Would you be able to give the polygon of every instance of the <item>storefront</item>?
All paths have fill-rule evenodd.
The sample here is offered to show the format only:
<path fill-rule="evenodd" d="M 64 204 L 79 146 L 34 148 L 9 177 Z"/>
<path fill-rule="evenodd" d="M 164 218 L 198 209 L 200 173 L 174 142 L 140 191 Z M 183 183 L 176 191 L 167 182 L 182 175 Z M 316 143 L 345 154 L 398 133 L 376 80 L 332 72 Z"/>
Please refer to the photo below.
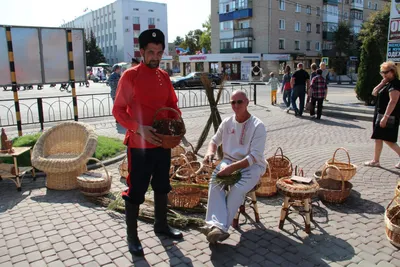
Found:
<path fill-rule="evenodd" d="M 202 72 L 206 72 L 222 74 L 222 73 L 226 74 L 229 80 L 248 80 L 251 73 L 252 67 L 256 61 L 260 65 L 261 58 L 261 54 L 206 54 L 202 55 L 179 56 L 179 60 L 181 68 L 181 75 L 188 75 L 191 71 Z"/>
<path fill-rule="evenodd" d="M 164 56 L 161 60 L 160 64 L 160 68 L 164 70 L 172 70 L 173 68 L 173 60 L 172 56 Z"/>
<path fill-rule="evenodd" d="M 264 71 L 263 70 L 264 74 L 269 75 L 270 72 L 274 72 L 275 74 L 282 75 L 284 71 L 285 66 L 289 64 L 290 65 L 292 65 L 291 58 L 289 54 L 263 54 L 262 57 L 261 67 Z"/>

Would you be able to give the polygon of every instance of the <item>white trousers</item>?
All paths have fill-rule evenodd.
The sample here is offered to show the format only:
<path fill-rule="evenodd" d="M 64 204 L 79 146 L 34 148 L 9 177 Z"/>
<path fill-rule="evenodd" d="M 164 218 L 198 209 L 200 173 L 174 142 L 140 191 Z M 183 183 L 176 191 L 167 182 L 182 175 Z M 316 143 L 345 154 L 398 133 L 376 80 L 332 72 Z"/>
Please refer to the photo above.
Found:
<path fill-rule="evenodd" d="M 220 164 L 216 168 L 213 173 L 210 180 L 208 196 L 208 204 L 206 216 L 206 224 L 210 227 L 216 227 L 225 232 L 227 232 L 240 206 L 243 202 L 246 195 L 258 182 L 260 178 L 265 171 L 261 166 L 254 164 L 253 165 L 241 170 L 241 180 L 232 186 L 228 192 L 225 191 L 223 186 L 216 184 L 215 180 L 216 174 L 220 171 L 221 167 L 231 164 L 231 160 L 223 159 Z"/>

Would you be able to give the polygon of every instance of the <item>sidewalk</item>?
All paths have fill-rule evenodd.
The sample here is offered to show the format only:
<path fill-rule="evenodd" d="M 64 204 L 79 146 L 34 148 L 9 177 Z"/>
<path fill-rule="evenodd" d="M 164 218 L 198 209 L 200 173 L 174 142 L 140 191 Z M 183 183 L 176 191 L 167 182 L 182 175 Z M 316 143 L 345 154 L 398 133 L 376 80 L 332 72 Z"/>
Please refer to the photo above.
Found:
<path fill-rule="evenodd" d="M 366 168 L 361 163 L 372 158 L 373 143 L 370 139 L 372 123 L 324 117 L 318 122 L 305 118 L 296 118 L 277 107 L 264 107 L 251 105 L 250 112 L 264 121 L 268 129 L 267 145 L 265 152 L 268 157 L 275 153 L 276 148 L 280 146 L 293 163 L 303 168 L 306 176 L 310 176 L 331 157 L 336 148 L 343 146 L 349 150 L 351 162 L 359 166 L 356 176 L 352 179 L 353 191 L 349 199 L 343 204 L 325 204 L 321 202 L 314 203 L 314 221 L 311 226 L 312 235 L 305 234 L 302 217 L 290 215 L 293 220 L 286 221 L 283 232 L 278 227 L 282 196 L 258 199 L 261 221 L 260 225 L 249 221 L 241 226 L 240 231 L 232 230 L 230 238 L 218 246 L 209 246 L 204 236 L 194 229 L 184 229 L 184 240 L 177 242 L 155 236 L 151 225 L 143 222 L 139 222 L 140 236 L 146 255 L 145 259 L 133 258 L 127 249 L 124 215 L 107 210 L 90 202 L 78 191 L 57 191 L 45 189 L 45 178 L 39 178 L 34 182 L 30 177 L 23 181 L 22 192 L 16 192 L 14 184 L 9 181 L 0 181 L 0 266 L 183 266 L 363 266 L 400 266 L 400 252 L 386 240 L 383 215 L 387 204 L 392 199 L 396 182 L 400 174 L 393 166 L 396 162 L 395 154 L 385 146 L 381 160 L 382 168 Z M 187 139 L 195 145 L 209 115 L 208 108 L 200 109 L 183 109 L 183 116 L 187 129 Z M 122 131 L 111 117 L 93 123 L 98 134 L 123 138 Z M 126 187 L 120 182 L 117 163 L 107 167 L 113 177 L 112 191 L 121 191 Z M 220 109 L 223 118 L 231 114 L 230 107 Z M 339 159 L 345 160 L 343 153 L 338 153 Z M 199 152 L 204 153 L 207 142 Z"/>

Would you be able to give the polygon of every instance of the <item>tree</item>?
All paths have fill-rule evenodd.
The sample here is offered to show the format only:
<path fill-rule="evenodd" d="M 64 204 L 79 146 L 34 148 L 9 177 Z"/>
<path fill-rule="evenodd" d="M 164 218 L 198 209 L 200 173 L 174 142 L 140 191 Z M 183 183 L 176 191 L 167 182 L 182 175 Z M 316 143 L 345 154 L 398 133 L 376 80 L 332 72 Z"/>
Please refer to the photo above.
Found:
<path fill-rule="evenodd" d="M 88 51 L 86 54 L 86 62 L 87 66 L 93 66 L 97 64 L 102 62 L 106 62 L 106 60 L 103 53 L 99 47 L 98 47 L 96 42 L 96 38 L 93 32 L 91 30 L 89 39 L 86 39 L 85 42 L 86 47 L 86 51 Z"/>
<path fill-rule="evenodd" d="M 336 30 L 333 35 L 334 42 L 336 51 L 336 55 L 340 57 L 344 54 L 345 56 L 349 56 L 350 49 L 352 45 L 351 43 L 352 37 L 351 37 L 353 34 L 348 23 L 343 21 L 341 22 L 340 22 Z"/>
<path fill-rule="evenodd" d="M 375 98 L 371 94 L 374 87 L 380 82 L 382 78 L 379 73 L 380 69 L 380 65 L 386 58 L 386 49 L 388 29 L 390 14 L 390 10 L 389 5 L 386 5 L 383 10 L 372 15 L 368 21 L 364 23 L 359 37 L 362 42 L 360 64 L 358 70 L 358 79 L 355 91 L 358 99 L 363 101 L 368 105 L 373 104 Z"/>
<path fill-rule="evenodd" d="M 202 25 L 202 26 L 204 30 L 200 38 L 200 44 L 201 48 L 205 48 L 205 49 L 207 52 L 211 50 L 211 15 L 209 15 L 208 19 Z"/>
<path fill-rule="evenodd" d="M 197 50 L 198 51 L 201 50 L 200 43 L 200 38 L 203 32 L 199 29 L 197 29 L 193 31 L 189 31 L 189 33 L 185 35 L 185 38 L 181 45 L 179 46 L 185 49 L 189 48 L 190 52 L 187 54 L 195 54 Z"/>
<path fill-rule="evenodd" d="M 180 46 L 184 40 L 182 37 L 178 36 L 177 36 L 174 42 L 174 43 L 176 46 Z"/>

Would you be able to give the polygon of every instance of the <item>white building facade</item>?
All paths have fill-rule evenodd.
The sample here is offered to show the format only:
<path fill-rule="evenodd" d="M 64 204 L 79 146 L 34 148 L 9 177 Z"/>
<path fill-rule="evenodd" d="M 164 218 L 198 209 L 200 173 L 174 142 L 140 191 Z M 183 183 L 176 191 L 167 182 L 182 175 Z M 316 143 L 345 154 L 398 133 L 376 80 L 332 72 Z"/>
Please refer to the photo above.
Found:
<path fill-rule="evenodd" d="M 157 28 L 161 30 L 165 35 L 165 40 L 166 48 L 164 54 L 164 58 L 169 58 L 168 53 L 168 34 L 167 11 L 167 5 L 163 3 L 159 3 L 131 0 L 118 0 L 110 4 L 99 9 L 90 11 L 72 21 L 60 26 L 64 27 L 84 28 L 88 38 L 92 30 L 97 40 L 97 45 L 101 48 L 106 59 L 109 64 L 114 64 L 120 62 L 130 62 L 132 57 L 141 58 L 138 38 L 141 32 L 148 29 Z"/>

